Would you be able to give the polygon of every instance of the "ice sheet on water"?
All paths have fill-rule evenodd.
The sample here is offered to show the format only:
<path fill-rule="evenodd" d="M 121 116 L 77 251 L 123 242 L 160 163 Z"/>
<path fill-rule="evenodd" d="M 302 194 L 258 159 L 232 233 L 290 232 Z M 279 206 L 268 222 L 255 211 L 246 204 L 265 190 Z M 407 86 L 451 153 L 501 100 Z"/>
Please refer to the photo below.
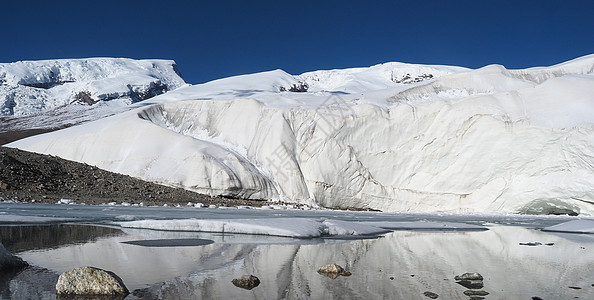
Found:
<path fill-rule="evenodd" d="M 217 220 L 213 219 L 207 220 L 190 219 L 164 220 L 141 220 L 125 222 L 115 222 L 124 228 L 140 228 L 160 230 L 179 231 L 213 232 L 230 233 L 255 234 L 305 238 L 317 237 L 322 236 L 325 232 L 325 225 L 319 220 L 304 218 L 266 218 L 262 219 L 237 219 Z"/>
<path fill-rule="evenodd" d="M 265 235 L 300 238 L 310 238 L 326 236 L 355 236 L 374 235 L 388 232 L 395 229 L 407 230 L 487 230 L 487 227 L 462 223 L 440 222 L 362 222 L 328 219 L 298 218 L 264 218 L 260 219 L 187 219 L 165 220 L 140 220 L 115 223 L 125 228 L 138 228 L 173 231 L 215 232 Z"/>
<path fill-rule="evenodd" d="M 212 232 L 268 235 L 301 238 L 310 238 L 331 235 L 369 235 L 388 232 L 389 230 L 358 222 L 353 222 L 337 220 L 329 220 L 306 218 L 264 218 L 257 219 L 199 220 L 195 219 L 173 220 L 141 220 L 126 222 L 115 222 L 124 228 L 140 228 L 160 230 Z"/>
<path fill-rule="evenodd" d="M 138 236 L 139 238 L 152 240 L 159 239 L 193 239 L 195 238 L 213 240 L 216 244 L 238 244 L 249 245 L 247 244 L 260 245 L 267 244 L 269 245 L 294 244 L 304 245 L 325 243 L 325 241 L 320 239 L 296 239 L 291 237 L 267 235 L 238 234 L 232 233 L 206 232 L 164 231 L 138 228 L 122 228 L 122 230 L 125 234 L 133 236 Z"/>
<path fill-rule="evenodd" d="M 582 219 L 584 220 L 574 220 L 547 227 L 543 228 L 543 231 L 559 232 L 572 233 L 589 233 L 594 234 L 594 220 L 588 220 Z"/>
<path fill-rule="evenodd" d="M 377 226 L 373 226 L 368 224 L 364 224 L 360 222 L 353 222 L 338 220 L 326 220 L 322 223 L 326 226 L 326 232 L 330 235 L 369 235 L 383 233 L 390 231 Z"/>
<path fill-rule="evenodd" d="M 457 231 L 480 230 L 489 230 L 486 227 L 477 225 L 463 223 L 451 222 L 398 222 L 382 221 L 380 222 L 362 222 L 362 224 L 369 225 L 381 228 L 395 230 L 448 230 Z"/>

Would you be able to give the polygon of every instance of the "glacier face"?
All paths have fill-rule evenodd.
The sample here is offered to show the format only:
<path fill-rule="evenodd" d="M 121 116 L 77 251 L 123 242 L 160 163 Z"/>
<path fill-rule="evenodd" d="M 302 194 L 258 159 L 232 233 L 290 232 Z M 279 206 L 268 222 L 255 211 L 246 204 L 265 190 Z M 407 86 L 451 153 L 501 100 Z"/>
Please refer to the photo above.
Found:
<path fill-rule="evenodd" d="M 68 59 L 33 61 L 23 61 L 0 64 L 0 116 L 24 116 L 48 110 L 73 103 L 86 104 L 94 104 L 100 101 L 118 100 L 122 106 L 152 97 L 177 88 L 185 84 L 174 62 L 165 60 L 136 60 L 120 58 L 89 58 L 87 59 Z"/>
<path fill-rule="evenodd" d="M 494 65 L 475 70 L 443 66 L 428 66 L 391 63 L 365 68 L 313 72 L 292 76 L 280 70 L 223 79 L 200 85 L 188 86 L 153 98 L 150 105 L 140 105 L 134 110 L 83 125 L 18 141 L 8 146 L 56 155 L 140 178 L 211 194 L 262 199 L 280 199 L 338 208 L 370 208 L 391 211 L 441 212 L 567 213 L 594 214 L 594 150 L 590 147 L 594 142 L 594 56 L 588 56 L 554 66 L 514 70 Z M 301 81 L 307 83 L 308 91 L 300 93 L 287 92 L 286 88 Z"/>

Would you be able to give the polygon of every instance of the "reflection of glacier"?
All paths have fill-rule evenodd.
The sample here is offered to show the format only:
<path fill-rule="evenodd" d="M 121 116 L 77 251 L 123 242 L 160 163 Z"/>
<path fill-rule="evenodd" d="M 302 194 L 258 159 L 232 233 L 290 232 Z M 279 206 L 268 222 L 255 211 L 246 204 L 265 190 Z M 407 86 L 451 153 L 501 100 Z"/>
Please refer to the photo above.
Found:
<path fill-rule="evenodd" d="M 538 213 L 594 213 L 594 195 L 591 185 L 594 180 L 594 103 L 594 55 L 551 67 L 511 70 L 496 65 L 474 70 L 447 67 L 389 64 L 363 69 L 324 71 L 294 77 L 279 70 L 219 80 L 204 84 L 187 87 L 153 98 L 154 105 L 77 127 L 16 142 L 10 146 L 56 155 L 145 179 L 207 193 L 252 198 L 292 200 L 339 208 L 354 207 L 398 211 L 434 212 L 439 211 L 471 212 L 488 211 Z M 279 92 L 280 88 L 292 84 L 303 79 L 312 87 L 308 93 Z M 424 80 L 408 84 L 399 83 L 407 75 Z"/>
<path fill-rule="evenodd" d="M 467 271 L 480 272 L 485 278 L 485 290 L 491 293 L 492 299 L 530 299 L 533 295 L 548 299 L 560 299 L 575 295 L 581 298 L 591 298 L 594 294 L 590 286 L 592 278 L 581 275 L 590 273 L 590 266 L 594 256 L 577 245 L 556 237 L 525 229 L 500 227 L 487 232 L 444 233 L 394 232 L 379 240 L 361 240 L 344 243 L 313 245 L 274 245 L 253 247 L 236 258 L 236 262 L 216 271 L 199 271 L 189 276 L 174 279 L 151 287 L 143 291 L 146 299 L 158 298 L 165 299 L 178 297 L 200 299 L 224 298 L 269 299 L 421 299 L 424 291 L 433 291 L 445 299 L 464 299 L 464 288 L 456 284 L 452 277 Z M 316 268 L 331 262 L 335 262 L 346 267 L 354 275 L 333 280 L 316 273 Z M 261 286 L 251 291 L 242 290 L 230 286 L 230 280 L 243 274 L 256 274 L 262 281 Z M 532 247 L 520 246 L 518 242 L 534 240 L 556 242 L 555 246 Z M 584 287 L 580 291 L 571 290 L 569 286 Z"/>
<path fill-rule="evenodd" d="M 496 225 L 486 232 L 430 232 L 398 231 L 387 234 L 384 238 L 365 240 L 304 240 L 262 236 L 207 234 L 123 229 L 130 235 L 126 238 L 119 236 L 100 240 L 84 245 L 73 245 L 41 252 L 18 253 L 30 262 L 58 272 L 80 265 L 92 265 L 111 270 L 120 275 L 130 288 L 139 290 L 135 292 L 136 297 L 146 299 L 380 299 L 421 299 L 424 291 L 431 291 L 446 299 L 464 299 L 464 288 L 453 281 L 454 276 L 466 272 L 480 272 L 484 277 L 485 291 L 490 292 L 493 299 L 529 299 L 535 295 L 545 299 L 563 299 L 578 296 L 583 299 L 593 298 L 591 269 L 594 254 L 590 249 L 593 241 L 574 241 L 532 229 Z M 214 240 L 214 244 L 201 247 L 154 248 L 128 245 L 119 242 L 127 239 L 184 238 L 197 236 Z M 338 263 L 354 274 L 349 277 L 340 277 L 335 280 L 319 275 L 316 268 L 331 262 Z M 230 280 L 245 274 L 256 274 L 262 282 L 260 286 L 250 291 L 234 287 Z M 551 246 L 528 247 L 518 244 L 532 241 L 555 244 Z M 569 286 L 583 287 L 573 291 Z"/>

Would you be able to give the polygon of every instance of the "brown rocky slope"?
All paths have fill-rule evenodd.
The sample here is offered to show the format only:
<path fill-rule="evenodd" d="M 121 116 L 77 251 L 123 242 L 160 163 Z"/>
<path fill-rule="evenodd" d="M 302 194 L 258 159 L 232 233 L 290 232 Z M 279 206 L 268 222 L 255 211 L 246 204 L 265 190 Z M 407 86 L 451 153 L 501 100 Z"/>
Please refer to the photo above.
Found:
<path fill-rule="evenodd" d="M 125 175 L 109 172 L 93 166 L 66 160 L 53 156 L 43 155 L 6 147 L 0 147 L 0 196 L 6 200 L 13 200 L 30 202 L 55 203 L 61 199 L 71 199 L 77 203 L 98 204 L 113 202 L 119 203 L 126 202 L 131 204 L 140 203 L 147 205 L 185 205 L 189 202 L 230 206 L 238 206 L 242 205 L 259 206 L 266 205 L 267 201 L 260 201 L 215 197 L 197 193 L 178 188 L 174 188 L 144 181 Z"/>

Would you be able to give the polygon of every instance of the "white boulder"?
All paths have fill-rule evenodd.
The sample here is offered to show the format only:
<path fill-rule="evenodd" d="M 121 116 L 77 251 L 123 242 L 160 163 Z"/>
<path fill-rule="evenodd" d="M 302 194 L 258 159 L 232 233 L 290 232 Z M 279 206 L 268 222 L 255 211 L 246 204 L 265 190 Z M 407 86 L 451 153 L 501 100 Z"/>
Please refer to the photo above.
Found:
<path fill-rule="evenodd" d="M 80 267 L 64 273 L 59 276 L 56 286 L 56 292 L 60 295 L 82 295 L 86 296 L 99 295 L 126 295 L 130 293 L 121 279 L 117 275 L 112 272 L 93 267 Z"/>

